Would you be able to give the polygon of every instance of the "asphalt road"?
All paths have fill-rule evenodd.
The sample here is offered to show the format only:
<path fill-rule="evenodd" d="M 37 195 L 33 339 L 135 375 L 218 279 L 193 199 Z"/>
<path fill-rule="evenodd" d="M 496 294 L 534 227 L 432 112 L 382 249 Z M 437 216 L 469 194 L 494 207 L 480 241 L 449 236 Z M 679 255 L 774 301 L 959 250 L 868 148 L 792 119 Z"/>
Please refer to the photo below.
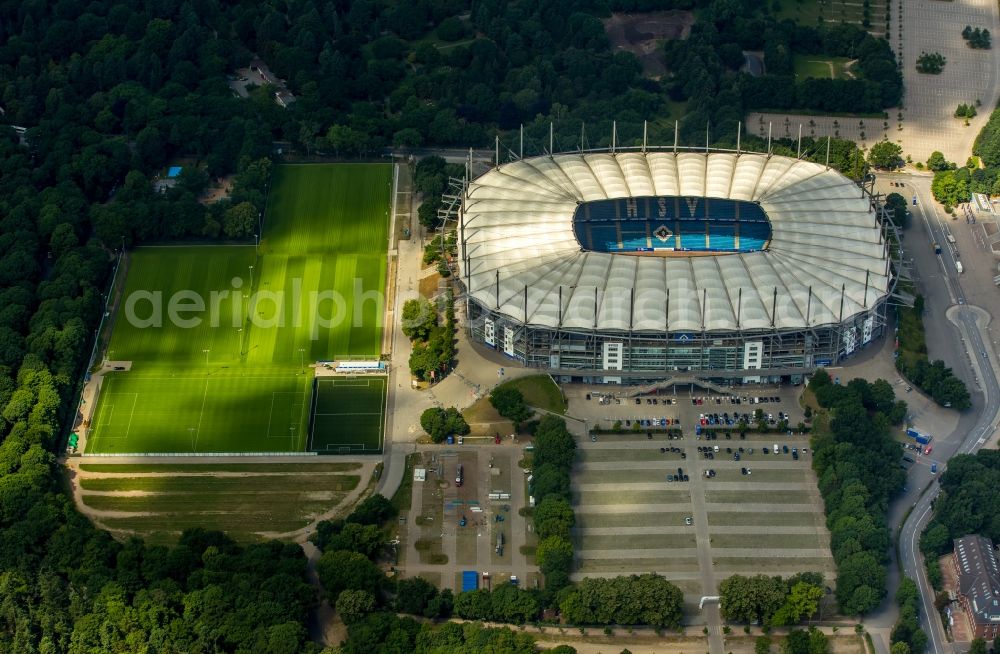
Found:
<path fill-rule="evenodd" d="M 1000 408 L 1000 389 L 994 369 L 994 354 L 988 347 L 976 317 L 986 312 L 967 304 L 955 263 L 957 259 L 946 238 L 946 229 L 939 219 L 930 191 L 931 177 L 897 174 L 887 178 L 907 184 L 904 195 L 910 202 L 913 222 L 904 241 L 904 251 L 911 259 L 918 287 L 927 300 L 927 341 L 937 345 L 938 352 L 932 352 L 932 356 L 944 358 L 960 377 L 964 378 L 973 392 L 973 407 L 964 414 L 953 434 L 937 438 L 933 457 L 940 461 L 938 475 L 942 473 L 946 461 L 954 454 L 975 452 L 984 444 L 994 428 Z M 923 607 L 921 622 L 930 639 L 929 645 L 932 652 L 945 653 L 958 651 L 953 644 L 948 643 L 934 607 L 934 594 L 927 578 L 919 548 L 919 537 L 931 517 L 931 508 L 940 488 L 927 466 L 914 466 L 909 473 L 908 490 L 890 509 L 890 527 L 894 532 L 898 529 L 902 573 L 915 580 L 920 588 Z M 890 626 L 896 615 L 893 597 L 899 581 L 893 565 L 890 570 L 889 596 L 880 611 L 869 617 L 880 626 Z M 932 242 L 942 245 L 942 255 L 933 255 Z M 876 641 L 880 652 L 885 651 L 884 643 Z M 918 201 L 917 206 L 911 205 L 914 193 Z M 975 393 L 977 380 L 981 393 Z"/>

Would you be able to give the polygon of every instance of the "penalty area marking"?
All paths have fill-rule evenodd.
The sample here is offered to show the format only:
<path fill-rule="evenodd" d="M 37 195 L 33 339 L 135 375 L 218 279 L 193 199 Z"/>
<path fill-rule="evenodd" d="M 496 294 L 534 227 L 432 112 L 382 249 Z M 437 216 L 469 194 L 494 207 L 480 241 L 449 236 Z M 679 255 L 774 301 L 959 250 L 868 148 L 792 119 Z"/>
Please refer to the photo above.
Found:
<path fill-rule="evenodd" d="M 103 409 L 97 426 L 98 432 L 94 440 L 105 438 L 111 440 L 122 440 L 127 439 L 130 430 L 139 393 L 131 392 L 117 392 L 107 394 L 107 399 L 113 399 L 117 396 L 131 396 L 132 402 L 129 412 L 128 422 L 126 426 L 125 433 L 120 435 L 108 433 L 104 433 L 105 430 L 112 430 L 112 426 L 114 411 L 116 404 L 114 401 L 108 405 L 107 419 L 103 420 L 105 413 Z"/>

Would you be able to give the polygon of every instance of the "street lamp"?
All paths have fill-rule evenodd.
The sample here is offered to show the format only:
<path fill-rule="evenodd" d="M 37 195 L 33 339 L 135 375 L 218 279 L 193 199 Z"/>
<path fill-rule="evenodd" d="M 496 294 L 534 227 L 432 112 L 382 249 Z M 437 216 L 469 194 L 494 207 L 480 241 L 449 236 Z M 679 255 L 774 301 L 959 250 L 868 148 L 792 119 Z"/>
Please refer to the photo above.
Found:
<path fill-rule="evenodd" d="M 206 365 L 208 365 L 209 361 L 209 357 L 210 349 L 203 349 L 203 351 L 201 352 L 205 353 L 206 357 Z"/>
<path fill-rule="evenodd" d="M 304 348 L 299 348 L 298 350 L 300 354 L 300 360 L 301 372 L 305 373 L 304 372 Z"/>
<path fill-rule="evenodd" d="M 252 292 L 253 283 L 253 279 L 252 274 L 253 276 L 253 270 L 254 266 L 250 264 L 249 268 L 250 280 L 249 287 Z"/>

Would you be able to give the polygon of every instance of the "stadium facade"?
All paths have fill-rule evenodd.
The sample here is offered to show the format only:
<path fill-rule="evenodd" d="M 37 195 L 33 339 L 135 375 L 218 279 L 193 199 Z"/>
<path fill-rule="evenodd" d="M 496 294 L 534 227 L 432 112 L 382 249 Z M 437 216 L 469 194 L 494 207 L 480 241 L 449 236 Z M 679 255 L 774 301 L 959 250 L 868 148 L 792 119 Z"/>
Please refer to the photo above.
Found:
<path fill-rule="evenodd" d="M 473 339 L 527 366 L 546 370 L 562 381 L 598 383 L 641 383 L 690 378 L 741 383 L 796 381 L 817 367 L 833 365 L 854 355 L 885 332 L 887 300 L 896 284 L 886 229 L 892 228 L 874 197 L 834 169 L 801 159 L 748 152 L 674 150 L 564 153 L 522 159 L 494 167 L 465 186 L 459 218 L 459 277 L 466 291 L 468 321 Z"/>

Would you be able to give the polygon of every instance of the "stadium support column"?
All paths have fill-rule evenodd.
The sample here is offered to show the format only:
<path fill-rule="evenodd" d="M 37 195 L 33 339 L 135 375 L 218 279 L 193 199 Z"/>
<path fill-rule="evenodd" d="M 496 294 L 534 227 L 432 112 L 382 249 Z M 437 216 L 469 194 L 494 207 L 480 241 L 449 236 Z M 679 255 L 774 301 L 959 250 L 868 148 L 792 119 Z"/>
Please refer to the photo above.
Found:
<path fill-rule="evenodd" d="M 741 147 L 741 136 L 742 120 L 737 123 L 737 155 L 741 154 L 740 153 Z"/>
<path fill-rule="evenodd" d="M 617 143 L 617 132 L 616 121 L 613 121 L 612 128 L 611 153 L 612 155 L 615 154 Z"/>
<path fill-rule="evenodd" d="M 666 337 L 666 341 L 664 347 L 664 369 L 665 371 L 669 369 L 669 354 L 670 348 L 669 325 L 670 291 L 669 286 L 666 290 L 665 315 L 665 327 L 664 332 Z"/>
<path fill-rule="evenodd" d="M 495 272 L 495 298 L 496 310 L 500 310 L 500 301 L 499 294 L 500 290 L 499 279 L 499 268 Z"/>
<path fill-rule="evenodd" d="M 648 121 L 644 120 L 643 129 L 643 135 L 642 152 L 645 154 L 647 148 L 648 126 Z"/>
<path fill-rule="evenodd" d="M 801 147 L 802 129 L 802 125 L 800 122 L 798 130 L 797 149 L 797 158 L 801 158 Z"/>
<path fill-rule="evenodd" d="M 776 314 L 777 288 L 776 285 L 773 290 L 772 310 L 771 319 L 771 325 L 772 329 L 775 326 Z"/>
<path fill-rule="evenodd" d="M 527 319 L 528 315 L 527 310 L 527 295 L 528 287 L 525 283 L 523 293 L 523 323 L 524 345 L 524 363 L 526 367 L 528 364 L 528 356 L 529 342 L 527 324 Z"/>
<path fill-rule="evenodd" d="M 706 368 L 705 363 L 705 358 L 706 344 L 707 344 L 705 331 L 706 327 L 705 322 L 706 307 L 707 301 L 707 288 L 703 290 L 703 299 L 701 305 L 701 333 L 699 353 L 700 368 L 703 372 Z"/>
<path fill-rule="evenodd" d="M 495 168 L 499 168 L 499 137 L 498 134 L 495 138 Z"/>
<path fill-rule="evenodd" d="M 705 150 L 706 156 L 709 152 L 710 132 L 710 121 L 706 121 L 706 135 Z"/>
<path fill-rule="evenodd" d="M 827 170 L 830 168 L 829 164 L 831 144 L 831 137 L 828 135 L 825 166 Z"/>
<path fill-rule="evenodd" d="M 596 334 L 598 323 L 598 289 L 595 285 L 594 292 L 595 302 L 594 311 L 594 315 L 592 331 L 592 343 L 594 354 L 594 361 L 593 366 L 595 370 L 598 370 L 598 358 L 600 354 L 598 346 L 598 340 Z"/>
<path fill-rule="evenodd" d="M 810 325 L 811 303 L 812 299 L 812 287 L 811 284 L 808 288 L 808 292 L 807 309 L 805 319 L 805 326 L 809 327 Z"/>
<path fill-rule="evenodd" d="M 870 271 L 866 269 L 866 276 L 864 292 L 863 301 L 863 307 L 867 309 L 867 295 L 869 286 L 870 276 Z"/>
<path fill-rule="evenodd" d="M 524 153 L 524 133 L 523 122 L 520 126 L 519 149 L 519 159 L 523 159 Z"/>
<path fill-rule="evenodd" d="M 736 315 L 737 325 L 736 323 L 737 330 L 741 330 L 741 318 L 742 296 L 742 286 L 738 290 L 737 317 Z"/>
<path fill-rule="evenodd" d="M 550 157 L 554 155 L 554 124 L 550 120 L 549 141 L 549 153 Z"/>
<path fill-rule="evenodd" d="M 676 156 L 678 148 L 679 130 L 679 121 L 675 120 L 674 140 L 673 151 Z"/>
<path fill-rule="evenodd" d="M 843 315 L 845 295 L 846 288 L 846 284 L 842 284 L 842 290 L 840 302 L 839 317 L 838 322 L 843 323 Z"/>

